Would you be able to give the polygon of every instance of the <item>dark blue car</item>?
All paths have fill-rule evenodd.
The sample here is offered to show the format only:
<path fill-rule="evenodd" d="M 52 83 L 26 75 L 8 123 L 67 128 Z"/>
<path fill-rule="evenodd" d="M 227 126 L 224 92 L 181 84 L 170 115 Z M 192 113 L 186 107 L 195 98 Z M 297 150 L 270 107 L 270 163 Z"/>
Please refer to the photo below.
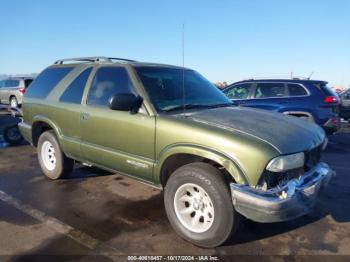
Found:
<path fill-rule="evenodd" d="M 232 101 L 241 106 L 245 106 L 274 111 L 299 117 L 318 124 L 323 127 L 327 133 L 333 133 L 339 129 L 340 123 L 338 115 L 339 97 L 332 89 L 327 86 L 327 82 L 323 81 L 296 79 L 268 79 L 260 80 L 252 79 L 234 83 L 225 88 L 223 91 Z"/>

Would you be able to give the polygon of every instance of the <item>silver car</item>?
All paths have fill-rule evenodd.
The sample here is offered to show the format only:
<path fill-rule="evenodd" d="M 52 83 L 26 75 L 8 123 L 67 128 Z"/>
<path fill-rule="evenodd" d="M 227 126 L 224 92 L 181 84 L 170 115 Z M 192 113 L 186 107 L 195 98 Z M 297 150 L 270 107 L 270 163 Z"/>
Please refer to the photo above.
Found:
<path fill-rule="evenodd" d="M 0 103 L 3 104 L 8 104 L 12 107 L 17 107 L 22 104 L 23 94 L 25 93 L 26 89 L 30 84 L 33 80 L 33 78 L 31 77 L 14 77 L 12 78 L 8 78 L 0 81 Z"/>

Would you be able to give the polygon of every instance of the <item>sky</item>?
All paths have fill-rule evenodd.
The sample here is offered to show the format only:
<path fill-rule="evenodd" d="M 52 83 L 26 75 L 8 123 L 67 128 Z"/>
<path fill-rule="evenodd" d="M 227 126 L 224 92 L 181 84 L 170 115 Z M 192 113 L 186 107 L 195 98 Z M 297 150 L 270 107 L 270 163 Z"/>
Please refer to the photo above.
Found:
<path fill-rule="evenodd" d="M 184 23 L 184 40 L 185 66 L 197 70 L 213 82 L 220 81 L 232 82 L 253 77 L 287 77 L 291 75 L 308 77 L 313 71 L 313 79 L 328 80 L 332 86 L 350 87 L 350 0 L 222 0 L 218 1 L 198 0 L 75 0 L 0 0 L 0 74 L 37 73 L 60 58 L 97 55 L 128 58 L 140 61 L 182 65 L 182 28 Z"/>

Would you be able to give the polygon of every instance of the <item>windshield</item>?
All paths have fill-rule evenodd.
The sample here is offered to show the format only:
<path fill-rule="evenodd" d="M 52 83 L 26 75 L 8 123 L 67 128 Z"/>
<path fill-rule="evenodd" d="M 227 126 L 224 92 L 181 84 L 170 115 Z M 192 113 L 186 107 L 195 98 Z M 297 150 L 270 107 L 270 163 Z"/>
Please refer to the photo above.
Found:
<path fill-rule="evenodd" d="M 233 103 L 219 90 L 212 84 L 202 76 L 193 70 L 172 68 L 156 67 L 136 67 L 135 69 L 139 76 L 153 104 L 158 112 L 168 112 L 182 109 L 184 104 L 188 109 L 197 108 L 197 109 L 233 105 Z M 183 97 L 183 84 L 184 83 L 185 94 Z"/>

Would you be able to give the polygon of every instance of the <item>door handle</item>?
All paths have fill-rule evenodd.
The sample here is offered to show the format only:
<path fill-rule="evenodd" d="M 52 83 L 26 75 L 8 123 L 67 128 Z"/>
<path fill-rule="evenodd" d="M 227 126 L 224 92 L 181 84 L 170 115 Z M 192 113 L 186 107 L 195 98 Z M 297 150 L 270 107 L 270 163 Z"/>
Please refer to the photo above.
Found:
<path fill-rule="evenodd" d="M 90 115 L 87 113 L 81 113 L 81 115 L 80 119 L 84 121 L 87 120 L 88 120 L 88 119 Z"/>

